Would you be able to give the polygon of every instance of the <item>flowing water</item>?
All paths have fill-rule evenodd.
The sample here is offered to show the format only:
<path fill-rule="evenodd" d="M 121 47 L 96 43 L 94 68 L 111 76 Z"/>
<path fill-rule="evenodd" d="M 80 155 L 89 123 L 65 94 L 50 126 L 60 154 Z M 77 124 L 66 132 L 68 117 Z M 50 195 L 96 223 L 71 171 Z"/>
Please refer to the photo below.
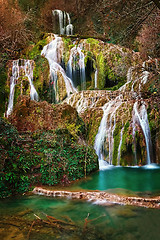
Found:
<path fill-rule="evenodd" d="M 120 165 L 121 149 L 122 141 L 124 127 L 122 127 L 120 135 L 120 141 L 118 149 L 118 155 L 117 159 L 118 161 L 118 165 Z"/>
<path fill-rule="evenodd" d="M 70 52 L 70 55 L 69 60 L 67 66 L 67 76 L 72 79 L 72 81 L 76 88 L 79 84 L 81 86 L 81 90 L 85 90 L 86 88 L 86 84 L 85 67 L 85 56 L 83 52 L 82 53 L 83 47 L 83 45 L 82 44 L 78 44 L 78 45 L 73 47 Z"/>
<path fill-rule="evenodd" d="M 94 79 L 94 84 L 95 90 L 97 88 L 97 84 L 98 72 L 96 67 L 96 69 Z"/>
<path fill-rule="evenodd" d="M 12 74 L 10 78 L 10 91 L 8 107 L 7 112 L 7 117 L 10 115 L 13 110 L 14 96 L 15 87 L 18 82 L 19 79 L 22 75 L 27 77 L 28 80 L 30 85 L 30 94 L 31 100 L 35 100 L 38 101 L 38 94 L 34 86 L 33 81 L 33 70 L 34 66 L 33 65 L 33 61 L 29 60 L 21 59 L 17 59 L 19 60 L 13 60 L 12 65 Z M 21 85 L 21 92 L 22 90 L 22 83 Z"/>
<path fill-rule="evenodd" d="M 54 92 L 55 96 L 55 102 L 59 102 L 60 101 L 59 97 L 58 88 L 58 76 L 61 75 L 64 81 L 66 89 L 67 96 L 69 97 L 71 93 L 78 91 L 74 88 L 71 78 L 70 80 L 69 76 L 68 78 L 64 70 L 61 66 L 61 62 L 63 50 L 63 43 L 62 38 L 57 36 L 58 35 L 54 35 L 54 40 L 53 40 L 48 44 L 45 46 L 44 47 L 41 53 L 41 55 L 45 57 L 48 60 L 50 68 L 50 78 L 51 84 L 53 87 Z"/>
<path fill-rule="evenodd" d="M 103 115 L 98 132 L 95 139 L 95 143 L 94 147 L 99 160 L 99 169 L 102 170 L 106 168 L 108 164 L 112 165 L 112 160 L 113 146 L 114 142 L 113 135 L 115 129 L 116 117 L 116 112 L 122 103 L 122 95 L 120 95 L 115 98 L 115 99 L 108 102 L 102 108 L 104 112 Z M 108 153 L 109 154 L 105 153 L 105 144 L 108 143 Z M 106 140 L 106 136 L 107 138 L 107 143 Z"/>
<path fill-rule="evenodd" d="M 134 125 L 137 120 L 140 125 L 142 129 L 145 139 L 146 144 L 147 158 L 147 164 L 151 164 L 152 147 L 151 137 L 149 125 L 148 121 L 147 112 L 145 105 L 145 104 L 143 101 L 141 107 L 140 106 L 140 110 L 138 110 L 138 102 L 136 101 L 133 108 L 134 114 Z"/>
<path fill-rule="evenodd" d="M 73 24 L 72 26 L 71 21 L 69 13 L 64 12 L 60 10 L 54 10 L 52 12 L 54 17 L 55 16 L 57 15 L 59 19 L 59 33 L 63 35 L 65 34 L 68 35 L 73 35 Z"/>
<path fill-rule="evenodd" d="M 94 190 L 109 191 L 117 193 L 123 193 L 127 194 L 129 193 L 133 195 L 137 194 L 141 196 L 145 196 L 156 195 L 160 194 L 160 166 L 159 166 L 155 164 L 150 164 L 152 165 L 147 165 L 143 167 L 133 166 L 135 167 L 119 167 L 109 166 L 103 171 L 99 171 L 93 174 L 86 179 L 80 181 L 74 185 L 73 184 L 73 189 L 77 189 L 78 188 L 83 189 Z"/>

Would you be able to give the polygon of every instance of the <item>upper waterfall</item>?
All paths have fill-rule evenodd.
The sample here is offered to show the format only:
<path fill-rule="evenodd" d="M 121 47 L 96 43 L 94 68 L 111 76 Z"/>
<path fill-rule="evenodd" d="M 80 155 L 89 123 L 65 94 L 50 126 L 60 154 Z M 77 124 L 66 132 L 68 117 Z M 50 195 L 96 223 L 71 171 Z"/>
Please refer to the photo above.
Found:
<path fill-rule="evenodd" d="M 62 38 L 56 35 L 54 35 L 54 39 L 48 44 L 45 46 L 44 47 L 41 53 L 41 55 L 45 57 L 48 60 L 50 68 L 50 80 L 52 87 L 54 91 L 55 97 L 55 102 L 59 102 L 61 100 L 59 95 L 58 80 L 60 76 L 63 80 L 65 84 L 65 87 L 67 96 L 70 96 L 70 94 L 75 92 L 77 91 L 74 87 L 71 79 L 68 77 L 67 76 L 64 70 L 60 65 L 61 63 L 63 51 L 63 43 Z"/>
<path fill-rule="evenodd" d="M 66 34 L 67 35 L 73 35 L 73 25 L 71 23 L 71 19 L 69 13 L 61 11 L 62 10 L 59 10 L 55 9 L 57 10 L 52 10 L 53 16 L 56 16 L 57 14 L 59 21 L 59 33 L 62 35 Z"/>

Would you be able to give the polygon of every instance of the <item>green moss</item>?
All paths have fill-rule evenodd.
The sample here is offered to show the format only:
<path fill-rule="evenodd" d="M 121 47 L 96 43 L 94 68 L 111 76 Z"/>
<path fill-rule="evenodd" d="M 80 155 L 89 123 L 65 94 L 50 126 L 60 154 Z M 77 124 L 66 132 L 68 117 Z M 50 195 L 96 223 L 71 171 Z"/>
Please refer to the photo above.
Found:
<path fill-rule="evenodd" d="M 101 113 L 99 113 L 95 111 L 94 112 L 93 111 L 89 117 L 90 120 L 88 120 L 90 121 L 86 123 L 86 136 L 87 140 L 90 145 L 94 146 L 95 138 L 98 132 L 98 131 L 100 124 L 103 114 L 103 112 Z M 87 114 L 87 109 L 86 112 L 85 114 Z"/>
<path fill-rule="evenodd" d="M 105 62 L 104 57 L 102 53 L 101 51 L 97 58 L 98 69 L 99 73 L 99 82 L 98 86 L 99 84 L 99 89 L 103 89 L 105 84 Z"/>
<path fill-rule="evenodd" d="M 85 41 L 88 43 L 92 45 L 96 45 L 99 44 L 99 41 L 96 39 L 93 38 L 89 38 Z"/>
<path fill-rule="evenodd" d="M 29 59 L 33 59 L 34 61 L 40 54 L 41 56 L 41 52 L 43 48 L 47 43 L 47 39 L 46 38 L 41 40 L 35 45 L 36 44 L 32 44 L 32 45 L 28 47 L 28 49 L 26 53 L 26 55 Z"/>

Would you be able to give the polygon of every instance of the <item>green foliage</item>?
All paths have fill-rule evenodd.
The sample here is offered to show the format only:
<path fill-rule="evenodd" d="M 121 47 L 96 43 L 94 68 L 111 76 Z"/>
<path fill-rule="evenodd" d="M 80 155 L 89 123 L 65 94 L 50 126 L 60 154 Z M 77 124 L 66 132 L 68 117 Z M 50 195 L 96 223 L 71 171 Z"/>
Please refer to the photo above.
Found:
<path fill-rule="evenodd" d="M 47 43 L 47 41 L 45 38 L 41 40 L 35 45 L 33 45 L 35 44 L 31 45 L 32 49 L 28 48 L 27 58 L 28 57 L 30 59 L 36 60 L 37 57 L 41 55 L 41 52 L 43 48 Z"/>
<path fill-rule="evenodd" d="M 38 141 L 36 146 L 37 146 L 36 150 L 42 152 L 44 156 L 41 166 L 40 173 L 41 171 L 41 179 L 43 184 L 53 185 L 59 183 L 63 183 L 64 177 L 70 181 L 75 180 L 81 178 L 85 176 L 85 172 L 88 174 L 93 171 L 98 169 L 97 157 L 94 152 L 93 149 L 87 146 L 79 145 L 75 142 L 73 137 L 67 129 L 57 129 L 54 135 L 48 132 L 43 135 Z M 87 166 L 85 171 L 85 165 Z"/>
<path fill-rule="evenodd" d="M 0 154 L 0 169 L 1 173 L 0 192 L 0 197 L 4 197 L 17 192 L 22 193 L 27 190 L 28 190 L 30 182 L 28 176 L 28 174 L 31 168 L 35 163 L 37 159 L 33 156 L 32 152 L 28 151 L 22 147 L 21 139 L 17 131 L 13 126 L 2 119 L 0 117 L 0 147 L 1 145 Z"/>
<path fill-rule="evenodd" d="M 58 129 L 54 131 L 40 132 L 34 132 L 32 135 L 27 133 L 20 136 L 15 128 L 11 124 L 0 118 L 0 173 L 1 171 L 0 180 L 0 197 L 5 197 L 12 194 L 21 193 L 28 191 L 31 185 L 39 183 L 50 185 L 60 184 L 64 184 L 83 177 L 92 172 L 98 169 L 98 164 L 97 157 L 92 147 L 77 144 L 76 140 L 78 137 L 80 126 L 76 126 L 69 125 L 68 128 Z"/>
<path fill-rule="evenodd" d="M 99 79 L 99 89 L 103 89 L 105 84 L 105 64 L 104 57 L 102 53 L 101 52 L 98 56 L 97 63 L 98 63 L 99 77 L 100 81 Z"/>

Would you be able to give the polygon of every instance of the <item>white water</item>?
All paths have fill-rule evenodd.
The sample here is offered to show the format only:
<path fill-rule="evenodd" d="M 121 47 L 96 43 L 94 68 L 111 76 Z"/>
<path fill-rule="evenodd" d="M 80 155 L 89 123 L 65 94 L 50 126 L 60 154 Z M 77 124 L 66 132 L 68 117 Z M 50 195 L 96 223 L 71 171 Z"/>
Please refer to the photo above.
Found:
<path fill-rule="evenodd" d="M 144 135 L 146 144 L 147 158 L 147 164 L 151 164 L 151 147 L 152 149 L 151 142 L 151 137 L 149 125 L 148 121 L 147 112 L 144 102 L 142 104 L 139 110 L 138 109 L 138 102 L 136 101 L 134 105 L 133 109 L 135 120 L 136 121 L 137 119 L 137 121 L 141 127 L 142 130 Z"/>
<path fill-rule="evenodd" d="M 38 94 L 34 86 L 33 81 L 33 71 L 34 65 L 33 67 L 33 62 L 29 60 L 25 60 L 18 59 L 13 61 L 12 70 L 12 74 L 10 78 L 10 89 L 9 102 L 7 112 L 7 117 L 10 115 L 13 110 L 14 96 L 15 85 L 16 85 L 18 80 L 21 75 L 21 71 L 23 71 L 24 77 L 25 75 L 28 79 L 30 86 L 30 94 L 31 100 L 35 100 L 38 101 Z M 22 93 L 22 88 L 21 91 Z"/>
<path fill-rule="evenodd" d="M 52 10 L 53 16 L 54 16 L 58 15 L 59 21 L 59 33 L 62 35 L 66 34 L 67 35 L 73 35 L 73 24 L 72 26 L 71 21 L 69 13 L 64 12 L 60 10 Z"/>
<path fill-rule="evenodd" d="M 97 84 L 98 72 L 96 68 L 94 80 L 95 84 L 95 90 L 97 88 Z"/>
<path fill-rule="evenodd" d="M 63 68 L 62 68 L 60 64 L 61 62 L 63 51 L 63 43 L 62 38 L 57 36 L 58 35 L 54 35 L 54 40 L 53 40 L 48 44 L 45 46 L 44 47 L 41 53 L 41 55 L 42 55 L 48 60 L 50 68 L 50 76 L 53 86 L 55 93 L 57 103 L 59 100 L 58 92 L 57 91 L 57 87 L 58 75 L 61 74 L 64 80 L 66 88 L 67 96 L 69 97 L 71 93 L 78 91 L 74 88 L 72 81 L 69 77 L 67 77 L 65 72 Z"/>
<path fill-rule="evenodd" d="M 105 104 L 102 109 L 103 109 L 103 115 L 98 132 L 98 134 L 96 135 L 94 147 L 95 150 L 99 160 L 99 169 L 102 170 L 106 169 L 108 166 L 108 164 L 112 165 L 112 158 L 113 146 L 114 142 L 113 135 L 116 121 L 115 120 L 115 116 L 116 112 L 122 103 L 122 95 L 119 95 L 119 96 Z M 108 138 L 109 148 L 108 153 L 108 155 L 105 160 L 104 153 L 106 137 Z M 112 126 L 112 120 L 114 117 L 114 123 Z M 108 119 L 109 114 L 110 114 L 110 118 Z"/>
<path fill-rule="evenodd" d="M 122 127 L 120 135 L 120 141 L 118 149 L 118 155 L 117 160 L 119 166 L 120 164 L 121 150 L 122 141 L 123 135 L 123 133 L 124 127 Z"/>
<path fill-rule="evenodd" d="M 111 101 L 104 105 L 103 109 L 104 111 L 103 117 L 99 128 L 98 133 L 95 139 L 95 146 L 94 146 L 99 159 L 99 168 L 104 170 L 107 166 L 106 161 L 106 159 L 109 164 L 112 164 L 112 158 L 114 142 L 114 138 L 113 136 L 115 128 L 116 120 L 116 112 L 121 105 L 122 103 L 121 99 L 118 100 L 118 96 L 116 99 Z M 150 166 L 152 153 L 152 148 L 151 137 L 148 120 L 147 116 L 147 112 L 144 102 L 138 111 L 138 102 L 135 102 L 134 106 L 133 107 L 134 111 L 133 122 L 133 135 L 135 138 L 135 126 L 136 122 L 138 122 L 142 129 L 145 138 L 147 155 L 147 166 Z M 134 67 L 130 67 L 127 74 L 127 82 L 118 90 L 122 92 L 122 93 L 126 91 L 126 89 L 132 91 L 134 94 L 134 87 L 135 83 L 139 83 L 139 92 L 141 89 L 141 85 L 146 83 L 148 79 L 149 73 L 149 72 L 142 69 L 142 73 L 140 78 L 138 75 L 134 76 L 133 69 L 134 71 Z M 122 146 L 123 128 L 122 127 L 121 132 L 121 136 L 119 145 L 118 150 L 118 155 L 117 157 L 118 165 L 120 164 L 121 144 Z M 105 142 L 109 143 L 108 144 L 108 155 L 105 160 L 103 153 L 106 147 L 106 143 Z M 137 163 L 136 147 L 136 143 L 134 144 L 135 148 L 135 159 Z M 112 108 L 112 112 L 111 110 L 110 108 Z M 121 96 L 120 94 L 119 97 Z M 110 119 L 109 117 L 110 114 Z"/>
<path fill-rule="evenodd" d="M 7 118 L 10 115 L 13 110 L 14 94 L 15 87 L 16 83 L 16 81 L 19 77 L 19 64 L 18 66 L 19 62 L 16 60 L 13 61 L 12 72 L 12 76 L 10 78 L 10 89 L 9 102 L 7 112 Z"/>
<path fill-rule="evenodd" d="M 124 85 L 119 88 L 119 92 L 120 91 L 124 92 L 126 89 L 126 88 L 129 84 L 130 83 L 132 82 L 132 77 L 133 67 L 131 67 L 128 69 L 127 76 L 127 81 Z"/>
<path fill-rule="evenodd" d="M 30 94 L 31 100 L 34 100 L 38 101 L 38 94 L 33 84 L 33 63 L 32 65 L 30 60 L 24 60 L 24 66 L 25 74 L 27 77 L 29 81 L 30 85 Z"/>

